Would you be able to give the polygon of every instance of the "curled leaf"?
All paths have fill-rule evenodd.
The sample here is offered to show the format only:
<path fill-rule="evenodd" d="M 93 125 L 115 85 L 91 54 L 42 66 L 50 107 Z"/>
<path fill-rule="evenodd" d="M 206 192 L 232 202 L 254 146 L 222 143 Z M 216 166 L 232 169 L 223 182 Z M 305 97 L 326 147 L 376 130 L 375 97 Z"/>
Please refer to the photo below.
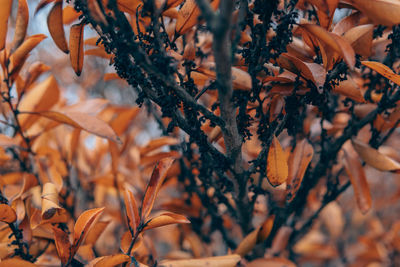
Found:
<path fill-rule="evenodd" d="M 53 217 L 56 213 L 62 209 L 59 205 L 59 202 L 57 188 L 53 183 L 47 183 L 43 185 L 42 200 L 42 218 L 43 220 L 47 220 Z"/>

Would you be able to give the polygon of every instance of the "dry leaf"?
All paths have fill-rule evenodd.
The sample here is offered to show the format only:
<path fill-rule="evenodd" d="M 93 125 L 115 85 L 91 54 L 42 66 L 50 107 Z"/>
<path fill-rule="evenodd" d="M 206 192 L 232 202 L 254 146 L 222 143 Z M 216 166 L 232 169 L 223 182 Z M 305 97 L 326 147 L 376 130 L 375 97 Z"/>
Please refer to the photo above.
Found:
<path fill-rule="evenodd" d="M 135 233 L 138 226 L 139 226 L 140 220 L 139 212 L 137 207 L 135 199 L 133 194 L 130 190 L 126 189 L 125 188 L 124 195 L 124 201 L 128 219 L 128 223 L 131 229 L 132 229 Z"/>
<path fill-rule="evenodd" d="M 75 72 L 79 77 L 80 75 L 82 70 L 84 58 L 83 43 L 84 24 L 76 24 L 71 26 L 70 33 L 69 45 L 70 47 L 70 58 L 71 64 Z"/>
<path fill-rule="evenodd" d="M 165 158 L 160 160 L 154 169 L 151 178 L 147 187 L 145 193 L 142 204 L 141 213 L 141 218 L 147 218 L 153 208 L 154 202 L 159 191 L 166 176 L 168 170 L 172 164 L 174 160 L 173 158 Z"/>
<path fill-rule="evenodd" d="M 267 178 L 269 182 L 270 182 L 272 186 L 277 186 L 285 182 L 288 176 L 288 167 L 287 163 L 286 156 L 278 140 L 275 135 L 269 148 L 268 156 L 267 161 Z"/>
<path fill-rule="evenodd" d="M 363 168 L 357 156 L 357 154 L 348 147 L 345 147 L 344 151 L 344 155 L 342 160 L 347 174 L 348 174 L 354 190 L 354 193 L 358 207 L 363 214 L 367 213 L 370 209 L 372 205 L 372 200 L 370 191 Z"/>
<path fill-rule="evenodd" d="M 377 150 L 357 140 L 352 140 L 352 143 L 354 148 L 362 159 L 368 164 L 373 167 L 379 170 L 384 171 L 399 171 L 400 169 L 400 163 L 399 163 L 392 159 L 387 156 L 384 155 Z"/>
<path fill-rule="evenodd" d="M 159 263 L 160 267 L 205 267 L 203 266 L 212 267 L 236 267 L 239 262 L 241 258 L 239 255 L 235 254 L 232 255 L 222 256 L 211 257 L 207 258 L 194 259 L 184 260 L 168 260 L 162 261 Z"/>
<path fill-rule="evenodd" d="M 36 267 L 38 266 L 32 263 L 31 262 L 16 258 L 12 258 L 10 259 L 6 259 L 1 261 L 0 263 L 0 267 Z"/>
<path fill-rule="evenodd" d="M 63 1 L 57 1 L 51 9 L 47 18 L 47 24 L 49 32 L 58 48 L 65 53 L 69 53 L 67 42 L 65 36 L 63 24 L 63 14 L 62 9 Z"/>
<path fill-rule="evenodd" d="M 275 258 L 267 258 L 269 259 L 263 258 L 254 260 L 246 264 L 246 267 L 291 267 L 296 267 L 296 264 L 295 264 L 287 259 L 283 258 L 273 257 Z"/>
<path fill-rule="evenodd" d="M 10 15 L 12 6 L 12 0 L 3 0 L 2 2 L 2 6 L 0 9 L 0 50 L 3 50 L 5 47 L 7 33 L 8 25 L 8 19 Z"/>
<path fill-rule="evenodd" d="M 11 207 L 6 204 L 0 204 L 0 221 L 8 223 L 13 223 L 17 218 L 16 212 Z"/>
<path fill-rule="evenodd" d="M 57 188 L 53 183 L 47 183 L 43 185 L 42 200 L 42 219 L 45 220 L 51 219 L 54 215 L 62 209 L 59 205 L 58 193 Z"/>
<path fill-rule="evenodd" d="M 25 38 L 28 25 L 29 21 L 29 10 L 28 5 L 26 0 L 19 0 L 18 2 L 17 21 L 16 19 L 15 31 L 13 41 L 11 46 L 13 51 L 21 45 Z"/>
<path fill-rule="evenodd" d="M 388 79 L 392 81 L 398 85 L 400 85 L 400 75 L 394 73 L 390 68 L 383 64 L 379 62 L 369 61 L 362 61 L 361 63 L 369 68 L 370 68 Z"/>
<path fill-rule="evenodd" d="M 190 222 L 185 216 L 169 212 L 168 213 L 164 213 L 151 219 L 150 220 L 143 229 L 146 230 L 151 229 L 163 226 L 173 224 L 181 224 L 190 223 Z"/>
<path fill-rule="evenodd" d="M 113 255 L 102 257 L 102 259 L 98 261 L 94 264 L 94 267 L 111 267 L 116 266 L 123 263 L 130 261 L 130 257 L 128 255 L 122 254 L 115 254 L 117 255 Z"/>
<path fill-rule="evenodd" d="M 292 201 L 301 185 L 303 178 L 308 166 L 312 159 L 314 151 L 312 146 L 308 142 L 305 138 L 302 141 L 297 143 L 294 151 L 290 154 L 288 162 L 289 170 L 288 175 L 286 193 L 287 191 L 287 200 L 288 202 Z"/>
<path fill-rule="evenodd" d="M 56 227 L 52 227 L 54 234 L 54 238 L 57 251 L 58 254 L 61 260 L 62 265 L 65 266 L 66 264 L 70 259 L 72 255 L 71 254 L 71 245 L 70 243 L 68 234 L 66 233 L 62 230 Z"/>
<path fill-rule="evenodd" d="M 374 23 L 379 24 L 385 25 L 390 27 L 395 25 L 400 24 L 400 18 L 398 15 L 400 12 L 400 2 L 397 0 L 349 0 L 355 7 L 369 17 Z"/>
<path fill-rule="evenodd" d="M 73 254 L 77 251 L 80 245 L 85 239 L 89 232 L 97 221 L 104 210 L 104 206 L 103 208 L 97 208 L 84 211 L 78 218 L 75 224 L 74 229 L 74 240 L 72 248 Z"/>

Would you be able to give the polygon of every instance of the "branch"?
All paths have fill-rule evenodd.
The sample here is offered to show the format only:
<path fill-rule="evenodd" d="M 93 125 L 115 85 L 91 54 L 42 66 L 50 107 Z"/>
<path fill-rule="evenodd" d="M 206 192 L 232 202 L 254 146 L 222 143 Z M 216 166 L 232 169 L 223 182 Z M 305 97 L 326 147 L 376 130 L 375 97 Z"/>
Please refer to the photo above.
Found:
<path fill-rule="evenodd" d="M 196 2 L 198 6 L 201 11 L 201 13 L 204 18 L 205 19 L 210 30 L 213 31 L 214 28 L 215 18 L 216 17 L 208 0 L 196 0 Z"/>

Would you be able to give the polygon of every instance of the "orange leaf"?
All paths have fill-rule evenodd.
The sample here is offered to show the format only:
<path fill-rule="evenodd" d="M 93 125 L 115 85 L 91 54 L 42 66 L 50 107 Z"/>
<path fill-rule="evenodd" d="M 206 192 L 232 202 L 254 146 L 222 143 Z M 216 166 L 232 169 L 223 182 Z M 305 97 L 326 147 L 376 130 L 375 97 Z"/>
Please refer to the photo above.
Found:
<path fill-rule="evenodd" d="M 167 225 L 173 224 L 177 224 L 190 223 L 190 222 L 185 216 L 169 212 L 168 213 L 164 213 L 156 217 L 151 219 L 146 225 L 144 229 L 145 230 L 151 229 Z"/>
<path fill-rule="evenodd" d="M 303 178 L 309 164 L 313 156 L 314 151 L 312 146 L 308 142 L 305 138 L 301 142 L 297 143 L 295 150 L 290 154 L 288 162 L 289 169 L 287 183 L 287 190 L 286 188 L 287 196 L 287 200 L 288 202 L 292 201 L 300 187 Z"/>
<path fill-rule="evenodd" d="M 76 24 L 71 26 L 70 33 L 69 45 L 70 47 L 70 58 L 71 64 L 75 72 L 79 77 L 80 75 L 82 70 L 84 57 L 83 46 L 83 36 L 84 24 Z"/>
<path fill-rule="evenodd" d="M 129 190 L 125 188 L 124 195 L 124 199 L 127 216 L 129 220 L 129 225 L 134 232 L 135 232 L 140 222 L 139 212 L 136 203 L 133 193 Z"/>
<path fill-rule="evenodd" d="M 12 6 L 12 0 L 5 0 L 1 2 L 2 6 L 0 9 L 0 50 L 4 49 L 6 41 L 7 32 L 8 26 L 8 19 L 10 15 Z"/>
<path fill-rule="evenodd" d="M 1 261 L 0 263 L 0 267 L 33 267 L 37 267 L 39 266 L 32 263 L 31 262 L 16 258 L 12 258 L 10 259 L 6 259 Z"/>
<path fill-rule="evenodd" d="M 62 230 L 56 227 L 52 227 L 54 234 L 54 238 L 57 251 L 58 254 L 61 260 L 62 265 L 65 266 L 65 265 L 70 259 L 72 255 L 71 254 L 71 245 L 70 243 L 68 234 Z"/>
<path fill-rule="evenodd" d="M 176 23 L 176 32 L 181 35 L 185 34 L 185 33 L 198 23 L 198 18 L 199 17 L 201 13 L 199 9 L 196 4 L 195 0 L 187 0 L 178 12 L 178 17 Z M 218 8 L 220 0 L 215 0 L 210 3 L 211 7 L 215 10 Z"/>
<path fill-rule="evenodd" d="M 140 148 L 140 153 L 141 155 L 145 155 L 150 152 L 161 147 L 165 145 L 175 145 L 179 143 L 179 140 L 175 138 L 167 136 L 163 137 L 162 137 L 155 139 L 150 140 L 144 147 Z"/>
<path fill-rule="evenodd" d="M 267 258 L 269 259 L 264 258 L 260 258 L 252 261 L 246 264 L 246 267 L 267 267 L 265 266 L 272 267 L 296 267 L 296 264 L 287 259 L 283 258 L 273 257 L 275 258 Z"/>
<path fill-rule="evenodd" d="M 0 134 L 0 146 L 3 147 L 8 147 L 17 146 L 18 144 L 17 140 L 15 139 L 17 138 L 12 138 L 3 134 Z"/>
<path fill-rule="evenodd" d="M 98 261 L 94 264 L 94 267 L 111 267 L 116 266 L 123 263 L 130 261 L 130 257 L 128 255 L 122 254 L 117 254 L 115 255 L 111 255 L 103 257 Z"/>
<path fill-rule="evenodd" d="M 84 242 L 84 244 L 87 244 L 94 245 L 107 226 L 109 225 L 110 221 L 101 221 L 99 222 L 98 222 L 92 227 L 88 233 Z"/>
<path fill-rule="evenodd" d="M 74 8 L 75 7 L 70 6 L 66 6 L 63 10 L 62 17 L 62 23 L 65 24 L 70 24 L 74 21 L 79 18 L 79 16 L 83 13 L 81 12 L 76 12 Z"/>
<path fill-rule="evenodd" d="M 118 137 L 112 129 L 107 123 L 100 119 L 95 116 L 89 115 L 85 113 L 75 112 L 66 112 L 62 113 L 55 111 L 43 111 L 39 112 L 22 112 L 28 114 L 40 115 L 49 119 L 72 126 L 76 128 L 82 129 L 98 136 L 109 139 L 109 140 L 120 143 L 120 139 Z"/>
<path fill-rule="evenodd" d="M 365 102 L 365 100 L 362 94 L 360 89 L 353 79 L 349 76 L 348 75 L 347 80 L 345 80 L 340 82 L 339 85 L 335 86 L 332 91 L 339 94 L 343 95 L 351 99 L 361 103 Z"/>
<path fill-rule="evenodd" d="M 288 176 L 288 167 L 287 163 L 286 156 L 280 144 L 278 139 L 274 136 L 269 149 L 267 161 L 267 178 L 269 182 L 270 182 L 272 186 L 277 186 L 285 182 Z"/>
<path fill-rule="evenodd" d="M 195 259 L 179 260 L 166 260 L 162 261 L 159 263 L 160 267 L 200 267 L 204 266 L 211 267 L 233 267 L 237 266 L 237 265 L 241 259 L 240 255 L 236 254 L 231 254 L 233 255 L 220 256 L 204 258 Z"/>
<path fill-rule="evenodd" d="M 13 223 L 17 218 L 16 212 L 11 207 L 6 204 L 0 204 L 0 221 L 8 223 Z"/>
<path fill-rule="evenodd" d="M 361 63 L 369 68 L 370 68 L 388 79 L 392 81 L 398 85 L 400 85 L 400 75 L 397 74 L 393 72 L 390 68 L 383 64 L 379 62 L 369 61 L 362 61 Z"/>
<path fill-rule="evenodd" d="M 379 170 L 384 171 L 399 171 L 400 169 L 400 163 L 379 152 L 379 151 L 357 140 L 352 140 L 352 143 L 354 148 L 362 159 L 368 164 L 373 167 Z"/>
<path fill-rule="evenodd" d="M 28 25 L 29 21 L 29 10 L 28 5 L 26 0 L 19 0 L 18 3 L 18 10 L 14 36 L 12 44 L 12 51 L 19 47 L 24 40 L 25 38 Z"/>
<path fill-rule="evenodd" d="M 350 148 L 352 147 L 348 145 L 344 145 L 344 155 L 342 161 L 344 165 L 347 174 L 348 174 L 351 183 L 353 187 L 357 205 L 360 210 L 363 214 L 367 213 L 370 209 L 372 205 L 372 200 L 370 191 L 363 168 L 356 153 Z"/>
<path fill-rule="evenodd" d="M 400 1 L 396 0 L 349 0 L 355 7 L 366 15 L 375 23 L 384 25 L 390 27 L 400 23 Z"/>
<path fill-rule="evenodd" d="M 49 32 L 58 48 L 65 53 L 69 53 L 67 42 L 65 36 L 63 24 L 63 16 L 62 7 L 63 1 L 59 1 L 54 4 L 54 5 L 50 11 L 48 16 L 47 19 L 47 23 Z"/>
<path fill-rule="evenodd" d="M 80 245 L 84 240 L 90 230 L 98 219 L 102 213 L 104 209 L 104 207 L 102 208 L 97 208 L 88 210 L 82 213 L 78 218 L 75 224 L 74 229 L 74 240 L 72 249 L 74 255 L 76 251 L 77 251 Z"/>
<path fill-rule="evenodd" d="M 150 180 L 145 192 L 144 198 L 142 203 L 141 216 L 143 219 L 147 218 L 151 211 L 153 207 L 155 199 L 157 195 L 166 176 L 168 170 L 172 164 L 174 160 L 173 158 L 164 158 L 158 162 L 154 169 Z"/>
<path fill-rule="evenodd" d="M 29 37 L 11 54 L 10 59 L 10 73 L 14 73 L 21 68 L 28 55 L 31 51 L 33 49 L 43 40 L 48 37 L 42 34 L 36 34 L 38 35 L 33 35 Z"/>

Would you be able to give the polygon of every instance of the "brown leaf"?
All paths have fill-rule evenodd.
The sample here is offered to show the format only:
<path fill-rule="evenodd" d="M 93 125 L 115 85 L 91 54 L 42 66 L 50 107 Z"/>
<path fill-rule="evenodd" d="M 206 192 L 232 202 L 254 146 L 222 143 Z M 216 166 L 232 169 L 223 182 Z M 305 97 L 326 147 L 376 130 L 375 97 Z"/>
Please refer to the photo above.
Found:
<path fill-rule="evenodd" d="M 80 75 L 82 70 L 84 58 L 83 43 L 84 24 L 75 24 L 71 26 L 70 33 L 69 45 L 70 47 L 70 58 L 71 64 L 75 72 L 79 77 Z"/>
<path fill-rule="evenodd" d="M 196 259 L 180 260 L 166 260 L 162 261 L 159 263 L 160 267 L 201 267 L 205 266 L 210 267 L 233 267 L 237 266 L 237 265 L 241 259 L 240 255 L 235 254 L 231 254 L 233 255 L 220 256 L 205 258 Z"/>
<path fill-rule="evenodd" d="M 150 219 L 150 220 L 146 225 L 144 229 L 145 230 L 151 229 L 167 225 L 174 224 L 179 224 L 190 223 L 190 222 L 185 216 L 174 213 L 168 212 L 160 215 L 154 218 Z"/>
<path fill-rule="evenodd" d="M 348 175 L 351 183 L 353 187 L 354 193 L 358 207 L 363 214 L 367 213 L 370 209 L 372 205 L 372 200 L 370 191 L 363 168 L 356 153 L 352 149 L 350 145 L 344 145 L 344 151 L 342 161 L 344 165 L 346 172 Z"/>
<path fill-rule="evenodd" d="M 135 15 L 137 11 L 138 6 L 143 3 L 139 0 L 117 0 L 117 3 L 118 9 L 122 11 L 122 12 L 126 12 Z"/>
<path fill-rule="evenodd" d="M 47 18 L 47 24 L 49 32 L 58 48 L 65 53 L 69 53 L 67 42 L 65 36 L 63 24 L 63 14 L 62 9 L 63 1 L 57 1 L 51 9 Z"/>
<path fill-rule="evenodd" d="M 179 140 L 175 138 L 167 136 L 163 137 L 162 137 L 155 139 L 150 140 L 144 147 L 140 148 L 140 153 L 141 155 L 145 155 L 150 152 L 161 147 L 166 145 L 170 146 L 171 145 L 175 145 L 179 143 Z"/>
<path fill-rule="evenodd" d="M 287 183 L 287 190 L 286 188 L 287 196 L 287 201 L 291 202 L 295 196 L 301 184 L 303 178 L 308 166 L 312 159 L 314 151 L 312 146 L 308 142 L 305 138 L 302 141 L 297 143 L 294 151 L 290 154 L 288 162 L 289 169 Z"/>
<path fill-rule="evenodd" d="M 397 173 L 400 169 L 400 163 L 379 152 L 379 151 L 357 140 L 352 140 L 352 143 L 354 148 L 362 159 L 368 164 L 373 167 L 379 170 L 384 171 L 397 171 Z"/>
<path fill-rule="evenodd" d="M 5 0 L 1 2 L 2 6 L 0 9 L 0 50 L 3 50 L 5 47 L 7 33 L 8 27 L 8 19 L 10 15 L 12 6 L 12 0 Z"/>
<path fill-rule="evenodd" d="M 54 239 L 58 255 L 59 255 L 61 262 L 63 266 L 69 261 L 72 255 L 71 254 L 71 245 L 70 243 L 68 234 L 62 230 L 56 227 L 52 227 L 54 234 Z"/>
<path fill-rule="evenodd" d="M 153 207 L 155 199 L 159 191 L 166 176 L 168 170 L 172 164 L 174 160 L 173 158 L 164 158 L 158 162 L 153 171 L 151 178 L 147 187 L 145 193 L 142 203 L 141 218 L 146 219 L 150 213 Z"/>
<path fill-rule="evenodd" d="M 19 0 L 18 2 L 17 21 L 16 19 L 15 31 L 13 41 L 11 46 L 13 51 L 21 45 L 25 38 L 28 25 L 29 21 L 29 10 L 28 5 L 26 0 Z"/>
<path fill-rule="evenodd" d="M 379 62 L 369 61 L 362 61 L 361 63 L 369 68 L 370 68 L 388 79 L 392 81 L 398 85 L 400 85 L 400 75 L 397 74 L 393 72 L 390 68 L 383 64 Z"/>
<path fill-rule="evenodd" d="M 39 115 L 55 121 L 69 125 L 76 128 L 82 129 L 86 131 L 101 137 L 106 138 L 112 141 L 119 143 L 121 142 L 118 137 L 109 125 L 102 120 L 94 116 L 83 113 L 77 112 L 65 112 L 61 113 L 56 111 L 43 111 L 39 112 L 22 112 L 25 114 L 30 114 Z"/>
<path fill-rule="evenodd" d="M 16 212 L 10 206 L 6 204 L 0 204 L 0 221 L 8 223 L 13 223 L 17 218 Z"/>
<path fill-rule="evenodd" d="M 103 257 L 102 258 L 101 260 L 97 261 L 94 265 L 94 267 L 111 267 L 119 265 L 126 262 L 130 261 L 130 257 L 128 255 L 122 254 L 117 254 L 115 255 L 111 255 Z"/>
<path fill-rule="evenodd" d="M 129 190 L 125 188 L 124 195 L 124 199 L 127 216 L 129 221 L 128 223 L 131 228 L 135 233 L 137 228 L 140 222 L 140 218 L 138 209 L 136 203 L 133 193 Z"/>
<path fill-rule="evenodd" d="M 97 240 L 104 231 L 107 226 L 109 225 L 110 221 L 101 221 L 99 222 L 98 222 L 94 225 L 93 226 L 88 233 L 84 242 L 84 244 L 88 244 L 93 245 L 95 244 Z"/>
<path fill-rule="evenodd" d="M 269 148 L 268 156 L 267 161 L 267 178 L 269 182 L 270 182 L 272 186 L 277 186 L 285 182 L 288 176 L 288 167 L 287 163 L 286 156 L 278 140 L 275 135 Z"/>
<path fill-rule="evenodd" d="M 72 248 L 73 254 L 77 251 L 80 245 L 84 240 L 89 232 L 104 210 L 104 206 L 103 208 L 97 208 L 88 210 L 82 213 L 78 218 L 75 224 L 74 229 L 74 240 Z"/>
<path fill-rule="evenodd" d="M 18 145 L 17 139 L 16 141 L 16 138 L 12 138 L 3 134 L 0 134 L 0 146 L 2 147 L 6 147 L 4 148 L 16 146 Z"/>
<path fill-rule="evenodd" d="M 369 17 L 374 23 L 379 24 L 385 25 L 390 27 L 400 23 L 400 16 L 398 15 L 400 12 L 400 2 L 397 0 L 350 0 L 351 3 L 359 10 Z"/>
<path fill-rule="evenodd" d="M 300 75 L 307 79 L 312 81 L 316 86 L 319 91 L 322 91 L 325 81 L 326 77 L 326 73 L 324 68 L 320 65 L 315 63 L 310 63 L 304 62 L 297 58 L 287 53 L 282 53 L 277 61 L 280 66 L 292 72 Z"/>

